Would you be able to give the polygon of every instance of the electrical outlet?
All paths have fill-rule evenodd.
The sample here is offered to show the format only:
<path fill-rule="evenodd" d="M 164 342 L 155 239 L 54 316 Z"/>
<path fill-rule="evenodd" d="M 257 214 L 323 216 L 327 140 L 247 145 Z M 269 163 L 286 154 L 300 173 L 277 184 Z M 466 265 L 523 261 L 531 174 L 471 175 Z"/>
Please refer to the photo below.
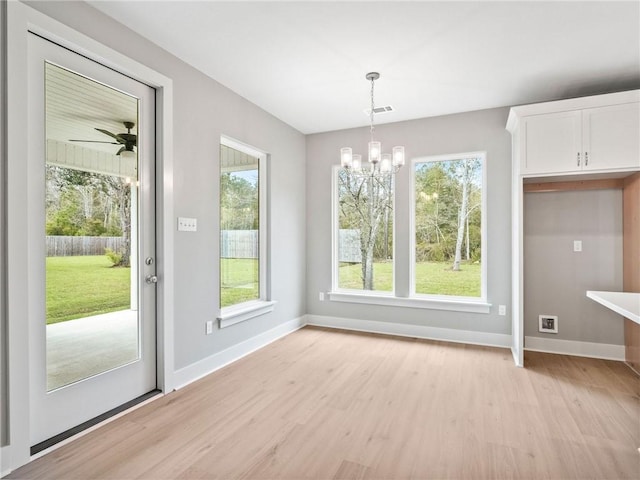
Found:
<path fill-rule="evenodd" d="M 205 331 L 206 335 L 209 335 L 213 333 L 213 320 L 207 320 L 206 323 Z"/>
<path fill-rule="evenodd" d="M 178 223 L 177 227 L 178 231 L 195 232 L 197 231 L 197 219 L 195 218 L 182 217 L 178 217 Z"/>
<path fill-rule="evenodd" d="M 324 299 L 324 292 L 319 292 L 319 301 L 324 301 L 325 297 Z"/>
<path fill-rule="evenodd" d="M 573 251 L 576 252 L 582 252 L 582 241 L 580 240 L 575 240 L 573 243 Z"/>
<path fill-rule="evenodd" d="M 505 316 L 506 314 L 506 305 L 499 305 L 498 314 L 501 316 Z"/>

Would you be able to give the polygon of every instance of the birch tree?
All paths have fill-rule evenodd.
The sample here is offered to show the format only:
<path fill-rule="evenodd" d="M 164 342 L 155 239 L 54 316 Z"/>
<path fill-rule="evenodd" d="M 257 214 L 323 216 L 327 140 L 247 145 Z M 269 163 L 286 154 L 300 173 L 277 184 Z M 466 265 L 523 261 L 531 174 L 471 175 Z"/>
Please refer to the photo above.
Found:
<path fill-rule="evenodd" d="M 359 233 L 361 260 L 361 276 L 364 290 L 374 290 L 374 252 L 381 228 L 388 217 L 392 208 L 392 195 L 393 181 L 387 177 L 368 175 L 354 175 L 351 171 L 341 170 L 339 176 L 339 188 L 341 217 L 342 221 L 340 227 L 357 229 Z M 389 238 L 384 238 L 382 242 L 388 242 Z"/>
<path fill-rule="evenodd" d="M 474 185 L 473 183 L 477 176 L 480 166 L 480 159 L 467 159 L 456 162 L 452 162 L 453 171 L 459 183 L 460 195 L 458 215 L 456 243 L 452 270 L 456 271 L 460 271 L 462 245 L 464 240 L 465 232 L 465 228 L 468 224 L 467 220 L 470 212 L 479 205 L 469 205 L 470 192 Z"/>

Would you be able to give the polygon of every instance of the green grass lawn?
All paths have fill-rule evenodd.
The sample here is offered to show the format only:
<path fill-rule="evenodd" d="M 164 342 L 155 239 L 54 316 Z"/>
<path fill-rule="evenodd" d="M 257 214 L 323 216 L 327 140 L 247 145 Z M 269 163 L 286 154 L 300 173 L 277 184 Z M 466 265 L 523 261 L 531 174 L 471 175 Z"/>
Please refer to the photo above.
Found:
<path fill-rule="evenodd" d="M 416 293 L 423 294 L 449 295 L 475 297 L 479 297 L 481 293 L 481 264 L 462 264 L 460 272 L 451 270 L 451 263 L 425 262 L 416 264 Z M 362 289 L 361 264 L 341 264 L 339 271 L 339 287 L 347 289 Z M 389 262 L 374 263 L 374 289 L 380 291 L 393 291 L 393 264 Z"/>
<path fill-rule="evenodd" d="M 221 307 L 225 307 L 251 300 L 259 299 L 259 267 L 257 259 L 243 259 L 221 258 Z"/>
<path fill-rule="evenodd" d="M 46 310 L 47 324 L 51 324 L 84 317 L 126 309 L 130 308 L 130 268 L 114 268 L 106 256 L 72 256 L 70 257 L 47 257 L 46 262 Z"/>

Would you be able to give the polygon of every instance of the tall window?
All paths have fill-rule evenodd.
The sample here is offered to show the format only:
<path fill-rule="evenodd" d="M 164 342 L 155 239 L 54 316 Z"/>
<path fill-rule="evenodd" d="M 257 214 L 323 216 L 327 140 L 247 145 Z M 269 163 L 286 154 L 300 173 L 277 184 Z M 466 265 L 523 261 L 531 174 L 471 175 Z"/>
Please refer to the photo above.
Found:
<path fill-rule="evenodd" d="M 221 146 L 220 160 L 220 307 L 223 309 L 247 302 L 265 299 L 266 284 L 266 242 L 265 173 L 266 155 L 223 138 Z"/>
<path fill-rule="evenodd" d="M 387 292 L 393 292 L 393 180 L 392 176 L 380 178 L 367 175 L 357 175 L 347 169 L 336 169 L 335 177 L 337 200 L 335 204 L 338 227 L 334 233 L 334 239 L 336 252 L 334 270 L 334 284 L 341 290 L 353 290 Z"/>
<path fill-rule="evenodd" d="M 413 290 L 414 294 L 485 298 L 484 285 L 483 231 L 484 219 L 483 193 L 484 187 L 484 153 L 475 153 L 418 159 L 413 162 L 412 178 L 413 182 Z"/>

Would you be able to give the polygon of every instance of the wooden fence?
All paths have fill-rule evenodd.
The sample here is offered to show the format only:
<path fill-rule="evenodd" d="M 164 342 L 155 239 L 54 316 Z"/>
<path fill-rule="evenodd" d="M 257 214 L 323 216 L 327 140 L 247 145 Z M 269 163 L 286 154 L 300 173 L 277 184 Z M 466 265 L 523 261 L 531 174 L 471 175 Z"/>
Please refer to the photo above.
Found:
<path fill-rule="evenodd" d="M 356 229 L 339 229 L 339 246 L 338 250 L 339 254 L 339 262 L 356 263 L 360 263 L 362 260 L 360 245 L 360 231 Z"/>
<path fill-rule="evenodd" d="M 221 258 L 258 258 L 259 250 L 258 230 L 221 230 Z"/>
<path fill-rule="evenodd" d="M 259 247 L 257 230 L 223 230 L 221 233 L 221 258 L 258 258 Z M 353 229 L 341 229 L 339 232 L 339 262 L 361 263 L 360 237 L 360 231 Z"/>
<path fill-rule="evenodd" d="M 123 237 L 69 236 L 46 236 L 46 256 L 67 256 L 104 255 L 106 247 L 118 253 L 123 247 Z M 222 230 L 221 235 L 221 258 L 258 258 L 259 249 L 258 230 Z M 360 240 L 360 234 L 359 230 L 341 229 L 339 233 L 339 262 L 361 263 Z"/>
<path fill-rule="evenodd" d="M 95 255 L 104 255 L 106 247 L 118 253 L 123 247 L 123 237 L 117 237 L 78 236 L 46 236 L 46 252 L 47 256 L 72 256 Z"/>

